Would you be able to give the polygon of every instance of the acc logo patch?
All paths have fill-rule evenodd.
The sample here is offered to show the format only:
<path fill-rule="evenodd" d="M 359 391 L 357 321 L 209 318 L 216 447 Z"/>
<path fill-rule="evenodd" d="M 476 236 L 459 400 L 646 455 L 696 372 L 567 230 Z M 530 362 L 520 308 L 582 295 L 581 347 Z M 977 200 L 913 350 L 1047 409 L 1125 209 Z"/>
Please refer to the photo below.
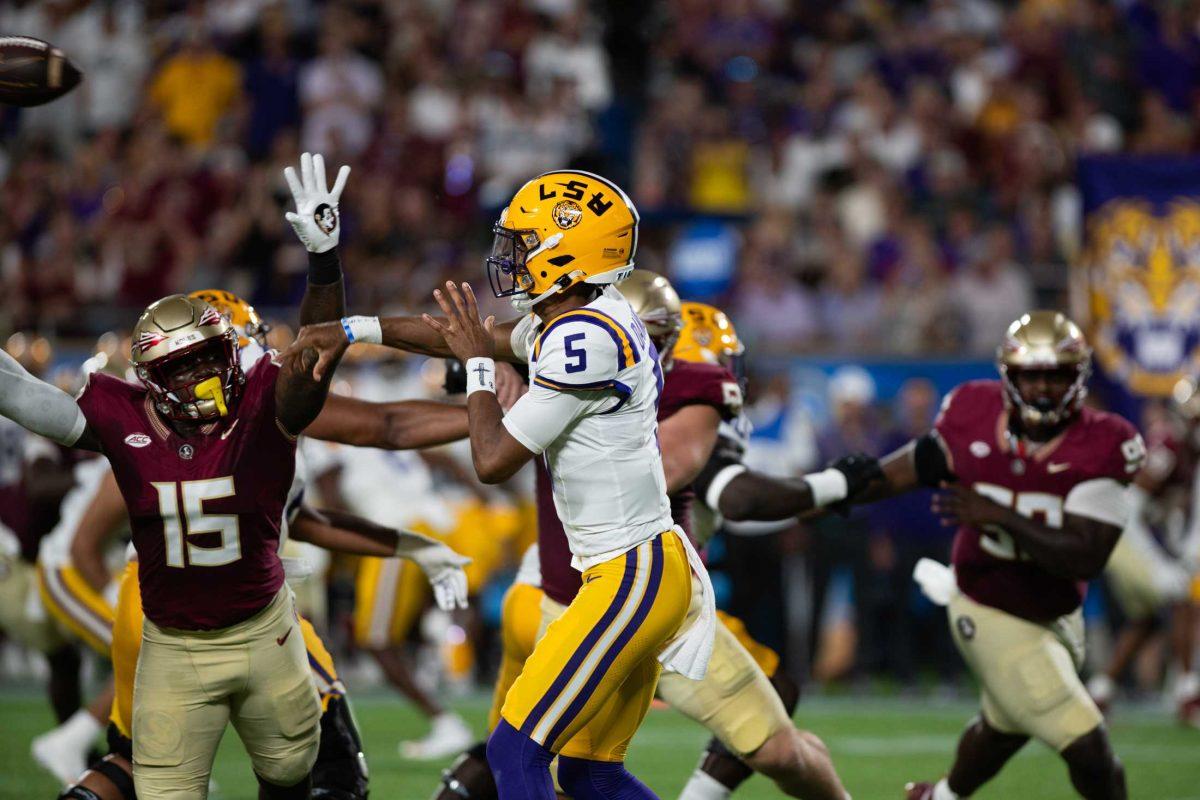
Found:
<path fill-rule="evenodd" d="M 976 440 L 969 445 L 969 450 L 972 455 L 978 458 L 986 458 L 991 452 L 990 448 L 984 441 Z"/>
<path fill-rule="evenodd" d="M 142 448 L 150 445 L 152 441 L 150 437 L 143 433 L 134 433 L 125 437 L 124 441 L 128 446 L 136 448 Z"/>
<path fill-rule="evenodd" d="M 328 204 L 322 203 L 313 212 L 314 221 L 320 230 L 327 235 L 331 234 L 337 227 L 338 223 L 337 215 L 334 209 Z"/>
<path fill-rule="evenodd" d="M 582 220 L 582 209 L 577 203 L 571 200 L 561 200 L 554 208 L 552 212 L 552 216 L 555 223 L 559 228 L 565 230 L 575 227 Z"/>
<path fill-rule="evenodd" d="M 967 616 L 961 616 L 956 619 L 955 623 L 958 630 L 963 639 L 968 641 L 972 640 L 976 632 L 976 626 L 973 620 Z"/>

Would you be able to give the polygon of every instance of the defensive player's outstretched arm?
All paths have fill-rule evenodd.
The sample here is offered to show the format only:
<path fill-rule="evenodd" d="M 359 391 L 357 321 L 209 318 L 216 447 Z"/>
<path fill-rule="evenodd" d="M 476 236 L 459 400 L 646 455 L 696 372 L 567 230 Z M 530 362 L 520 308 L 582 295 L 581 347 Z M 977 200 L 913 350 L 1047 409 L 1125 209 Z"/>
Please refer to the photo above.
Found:
<path fill-rule="evenodd" d="M 470 559 L 458 553 L 441 542 L 414 532 L 383 527 L 364 518 L 341 511 L 320 510 L 303 505 L 290 528 L 291 537 L 334 552 L 385 558 L 396 557 L 409 559 L 422 568 L 434 589 L 439 606 L 446 610 L 467 607 L 467 582 L 463 567 L 470 563 Z"/>
<path fill-rule="evenodd" d="M 337 248 L 340 235 L 339 201 L 350 172 L 349 166 L 341 166 L 332 190 L 327 188 L 324 159 L 320 154 L 312 155 L 306 152 L 301 157 L 299 177 L 291 166 L 284 168 L 284 175 L 294 198 L 297 211 L 284 214 L 308 252 L 309 272 L 306 290 L 301 303 L 300 325 L 337 320 L 345 315 L 344 287 Z"/>
<path fill-rule="evenodd" d="M 468 416 L 465 406 L 448 403 L 418 400 L 387 402 L 371 402 L 330 393 L 318 417 L 303 432 L 311 438 L 354 446 L 394 450 L 418 449 L 440 445 L 459 440 L 468 435 Z"/>
<path fill-rule="evenodd" d="M 854 502 L 866 488 L 883 477 L 877 459 L 863 454 L 852 454 L 838 459 L 828 469 L 796 478 L 779 478 L 749 469 L 734 456 L 717 454 L 705 467 L 694 486 L 709 507 L 717 510 L 729 521 L 777 521 L 799 516 L 820 508 L 845 501 Z"/>
<path fill-rule="evenodd" d="M 422 355 L 441 357 L 454 357 L 454 352 L 439 331 L 430 326 L 430 321 L 446 325 L 449 320 L 423 315 L 419 317 L 375 317 L 353 316 L 338 321 L 304 326 L 290 350 L 305 347 L 311 348 L 320 355 L 315 369 L 318 377 L 323 375 L 336 348 L 348 342 L 373 343 Z M 514 353 L 511 338 L 516 321 L 491 326 L 488 331 L 493 346 L 493 357 L 498 360 L 517 363 L 522 360 Z"/>
<path fill-rule="evenodd" d="M 1110 480 L 1094 480 L 1079 485 L 1068 495 L 1061 527 L 1050 527 L 960 485 L 944 485 L 944 491 L 935 496 L 932 506 L 933 511 L 942 516 L 944 525 L 966 525 L 981 530 L 998 527 L 1010 534 L 1021 552 L 1051 574 L 1077 581 L 1091 580 L 1101 573 L 1122 532 L 1127 510 L 1121 484 Z"/>
<path fill-rule="evenodd" d="M 9 354 L 0 349 L 0 413 L 30 431 L 66 446 L 99 452 L 101 448 L 98 439 L 88 426 L 85 416 L 74 400 L 62 390 L 31 375 Z"/>
<path fill-rule="evenodd" d="M 668 495 L 673 494 L 695 482 L 709 460 L 717 440 L 720 421 L 720 415 L 716 408 L 708 405 L 688 405 L 658 424 L 658 434 Z"/>
<path fill-rule="evenodd" d="M 313 347 L 299 345 L 308 326 L 301 328 L 299 338 L 280 358 L 280 368 L 274 388 L 277 420 L 285 431 L 293 436 L 298 436 L 317 418 L 325 404 L 333 373 L 349 342 L 345 338 L 336 346 L 322 355 L 326 358 L 326 370 L 321 374 L 316 374 L 319 355 Z"/>

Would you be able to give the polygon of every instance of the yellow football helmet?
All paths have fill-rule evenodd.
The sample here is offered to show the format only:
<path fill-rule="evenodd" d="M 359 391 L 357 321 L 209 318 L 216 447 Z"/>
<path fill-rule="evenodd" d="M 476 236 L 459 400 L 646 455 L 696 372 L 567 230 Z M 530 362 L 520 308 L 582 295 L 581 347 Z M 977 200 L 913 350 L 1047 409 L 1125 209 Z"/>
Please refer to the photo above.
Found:
<path fill-rule="evenodd" d="M 639 216 L 632 202 L 618 186 L 600 176 L 580 171 L 557 171 L 545 173 L 525 184 L 514 196 L 493 228 L 494 239 L 492 251 L 486 262 L 490 283 L 496 297 L 510 297 L 518 310 L 527 311 L 547 297 L 582 282 L 600 285 L 615 283 L 627 277 L 633 269 L 637 245 Z"/>
<path fill-rule="evenodd" d="M 1065 315 L 1057 311 L 1037 310 L 1023 315 L 1011 324 L 997 352 L 997 365 L 1009 404 L 1017 409 L 1024 424 L 1032 426 L 1054 426 L 1070 418 L 1082 405 L 1087 393 L 1086 383 L 1091 371 L 1092 351 L 1079 327 Z M 1045 402 L 1032 403 L 1023 398 L 1014 379 L 1019 372 L 1035 370 L 1068 372 L 1072 378 L 1069 387 L 1059 398 L 1046 398 Z"/>
<path fill-rule="evenodd" d="M 252 305 L 237 295 L 225 290 L 215 289 L 192 291 L 187 297 L 201 300 L 212 306 L 231 323 L 239 335 L 239 346 L 245 348 L 253 340 L 265 349 L 267 348 L 267 335 L 271 329 L 270 325 L 264 321 Z"/>
<path fill-rule="evenodd" d="M 137 376 L 147 388 L 159 413 L 170 419 L 186 421 L 210 420 L 227 415 L 240 393 L 245 377 L 240 365 L 238 335 L 228 320 L 207 302 L 183 295 L 171 295 L 153 303 L 142 313 L 132 331 L 131 361 Z"/>
<path fill-rule="evenodd" d="M 674 349 L 675 357 L 685 361 L 705 363 L 720 363 L 740 378 L 741 363 L 745 350 L 729 317 L 721 310 L 711 305 L 686 300 L 682 305 L 683 326 Z"/>
<path fill-rule="evenodd" d="M 668 280 L 659 274 L 646 270 L 637 270 L 618 284 L 617 288 L 628 301 L 645 327 L 660 355 L 660 361 L 665 365 L 670 363 L 675 342 L 683 325 L 680 298 Z"/>

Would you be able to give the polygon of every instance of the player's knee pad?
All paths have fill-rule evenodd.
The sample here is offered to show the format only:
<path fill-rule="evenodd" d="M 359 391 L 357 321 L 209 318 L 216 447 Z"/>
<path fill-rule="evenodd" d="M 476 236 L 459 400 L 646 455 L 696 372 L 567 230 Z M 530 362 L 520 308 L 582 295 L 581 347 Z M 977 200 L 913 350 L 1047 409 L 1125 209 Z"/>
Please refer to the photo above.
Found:
<path fill-rule="evenodd" d="M 735 789 L 753 775 L 753 770 L 725 746 L 715 735 L 709 742 L 705 752 L 702 756 L 699 769 L 704 772 L 730 790 Z"/>
<path fill-rule="evenodd" d="M 548 790 L 550 794 L 544 796 L 553 796 L 553 784 L 549 772 L 549 766 L 554 756 L 552 752 L 514 728 L 506 721 L 502 719 L 489 738 L 486 747 L 486 757 L 497 785 L 526 786 L 532 791 L 539 789 Z"/>
<path fill-rule="evenodd" d="M 90 767 L 91 771 L 100 774 L 114 786 L 118 792 L 121 800 L 136 800 L 136 794 L 132 775 L 126 770 L 107 757 L 96 762 Z M 101 796 L 92 789 L 77 785 L 69 788 L 59 795 L 58 800 L 101 800 Z"/>
<path fill-rule="evenodd" d="M 559 756 L 558 781 L 564 792 L 574 800 L 655 800 L 657 796 L 628 771 L 622 762 L 602 762 Z"/>
<path fill-rule="evenodd" d="M 132 740 L 124 736 L 117 727 L 115 723 L 110 722 L 106 730 L 106 737 L 108 748 L 108 752 L 122 757 L 131 764 L 133 760 L 132 749 Z"/>
<path fill-rule="evenodd" d="M 443 771 L 441 787 L 435 800 L 497 800 L 498 790 L 487 759 L 486 750 L 486 742 L 479 742 L 461 755 L 449 769 Z"/>
<path fill-rule="evenodd" d="M 331 696 L 320 721 L 320 743 L 316 762 L 312 770 L 313 787 L 312 797 L 327 800 L 365 800 L 368 795 L 368 770 L 359 734 L 347 701 L 344 697 Z"/>

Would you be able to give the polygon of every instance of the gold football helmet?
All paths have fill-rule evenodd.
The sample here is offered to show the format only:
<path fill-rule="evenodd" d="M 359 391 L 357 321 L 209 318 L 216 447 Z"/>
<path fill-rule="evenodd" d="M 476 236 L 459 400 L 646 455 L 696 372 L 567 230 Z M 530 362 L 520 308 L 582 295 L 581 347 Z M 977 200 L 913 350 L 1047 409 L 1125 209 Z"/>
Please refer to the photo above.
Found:
<path fill-rule="evenodd" d="M 527 311 L 549 296 L 582 282 L 601 285 L 620 281 L 633 271 L 637 244 L 639 215 L 630 199 L 618 186 L 595 174 L 580 171 L 554 171 L 539 176 L 521 187 L 493 227 L 494 240 L 491 255 L 485 260 L 494 295 L 511 298 L 518 310 Z"/>
<path fill-rule="evenodd" d="M 252 305 L 234 293 L 218 289 L 192 291 L 187 297 L 201 300 L 212 306 L 228 320 L 238 333 L 240 347 L 249 346 L 251 339 L 267 350 L 267 335 L 272 327 L 265 322 Z"/>
<path fill-rule="evenodd" d="M 744 374 L 743 361 L 745 350 L 729 317 L 721 310 L 711 305 L 692 301 L 683 301 L 682 306 L 683 326 L 673 352 L 675 357 L 684 361 L 707 363 L 718 363 L 725 367 L 741 380 Z"/>
<path fill-rule="evenodd" d="M 681 301 L 676 291 L 665 277 L 647 270 L 637 270 L 618 284 L 617 288 L 628 301 L 645 327 L 659 353 L 661 362 L 665 365 L 670 363 L 675 342 L 684 324 L 681 309 Z"/>
<path fill-rule="evenodd" d="M 1079 327 L 1065 315 L 1057 311 L 1037 310 L 1023 315 L 1011 324 L 997 352 L 997 363 L 1008 403 L 1017 409 L 1024 424 L 1033 427 L 1055 426 L 1069 419 L 1081 406 L 1087 393 L 1086 383 L 1091 371 L 1092 351 Z M 1016 384 L 1016 376 L 1023 371 L 1051 371 L 1068 373 L 1071 379 L 1067 390 L 1059 397 L 1030 401 L 1023 397 Z"/>
<path fill-rule="evenodd" d="M 137 376 L 147 387 L 159 412 L 167 418 L 186 421 L 210 420 L 227 415 L 239 395 L 245 378 L 240 366 L 238 334 L 229 321 L 215 308 L 202 300 L 182 295 L 171 295 L 150 305 L 139 318 L 132 331 L 131 360 Z"/>

